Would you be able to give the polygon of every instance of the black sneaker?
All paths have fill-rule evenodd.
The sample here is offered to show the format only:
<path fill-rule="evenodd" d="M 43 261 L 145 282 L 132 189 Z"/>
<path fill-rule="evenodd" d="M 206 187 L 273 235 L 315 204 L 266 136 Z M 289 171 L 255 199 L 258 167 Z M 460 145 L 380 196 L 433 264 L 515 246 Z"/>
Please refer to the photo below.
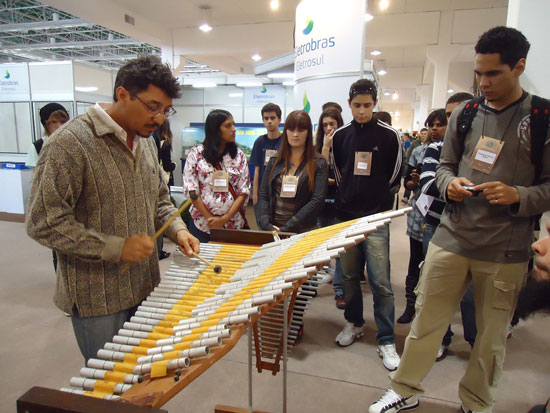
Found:
<path fill-rule="evenodd" d="M 402 324 L 406 324 L 410 323 L 413 319 L 415 314 L 415 310 L 414 306 L 407 305 L 407 306 L 402 315 L 397 319 L 397 323 Z"/>
<path fill-rule="evenodd" d="M 336 303 L 336 307 L 339 309 L 345 309 L 346 305 L 346 303 L 342 294 L 339 294 L 335 296 Z"/>
<path fill-rule="evenodd" d="M 162 260 L 167 258 L 170 257 L 171 254 L 170 253 L 165 251 L 161 251 L 159 254 L 159 260 Z"/>

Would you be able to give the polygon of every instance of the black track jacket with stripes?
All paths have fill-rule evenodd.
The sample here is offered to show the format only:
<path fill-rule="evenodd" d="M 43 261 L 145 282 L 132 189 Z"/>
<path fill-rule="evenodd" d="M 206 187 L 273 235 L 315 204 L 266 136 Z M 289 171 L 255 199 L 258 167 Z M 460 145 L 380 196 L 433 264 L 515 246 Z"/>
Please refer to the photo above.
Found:
<path fill-rule="evenodd" d="M 361 217 L 391 209 L 393 202 L 393 196 L 390 192 L 390 188 L 399 183 L 402 160 L 401 142 L 397 131 L 385 123 L 373 118 L 369 123 L 359 124 L 354 120 L 337 130 L 333 139 L 333 152 L 335 164 L 335 174 L 338 187 L 336 199 L 337 216 L 341 219 L 347 220 Z M 371 172 L 369 176 L 354 175 L 355 152 L 372 152 Z"/>

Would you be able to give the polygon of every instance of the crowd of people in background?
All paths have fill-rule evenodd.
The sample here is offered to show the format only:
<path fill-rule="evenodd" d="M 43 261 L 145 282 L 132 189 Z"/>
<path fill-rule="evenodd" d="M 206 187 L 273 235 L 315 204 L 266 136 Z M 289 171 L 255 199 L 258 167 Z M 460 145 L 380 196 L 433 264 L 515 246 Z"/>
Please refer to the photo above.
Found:
<path fill-rule="evenodd" d="M 403 202 L 413 207 L 406 220 L 410 253 L 405 285 L 406 306 L 397 323 L 411 324 L 402 357 L 396 352 L 394 327 L 395 307 L 390 271 L 390 228 L 386 225 L 349 250 L 323 270 L 332 282 L 337 308 L 344 310 L 341 330 L 335 338 L 336 345 L 347 348 L 364 335 L 362 277 L 366 277 L 372 292 L 377 351 L 385 368 L 391 372 L 391 388 L 369 408 L 369 413 L 393 413 L 418 407 L 422 381 L 435 361 L 446 358 L 453 334 L 449 320 L 460 305 L 465 339 L 472 349 L 468 367 L 459 387 L 462 413 L 490 412 L 502 367 L 506 339 L 518 297 L 525 282 L 535 222 L 540 214 L 550 209 L 550 148 L 545 144 L 548 124 L 540 137 L 520 126 L 530 116 L 532 126 L 537 119 L 532 109 L 548 108 L 548 102 L 524 92 L 519 83 L 530 44 L 518 30 L 499 26 L 483 34 L 477 43 L 475 73 L 483 96 L 479 99 L 468 93 L 456 93 L 448 99 L 446 107 L 430 111 L 421 130 L 402 134 L 392 127 L 390 113 L 374 111 L 379 101 L 376 83 L 362 78 L 350 85 L 348 102 L 353 120 L 344 125 L 341 106 L 331 101 L 324 104 L 315 133 L 310 115 L 301 109 L 290 112 L 283 123 L 281 107 L 271 102 L 260 110 L 266 134 L 256 138 L 249 161 L 236 142 L 236 128 L 232 113 L 219 109 L 210 112 L 205 121 L 205 140 L 189 150 L 183 170 L 183 190 L 192 200 L 189 222 L 174 221 L 167 235 L 190 255 L 198 250 L 198 242 L 209 242 L 211 228 L 242 229 L 250 228 L 245 211 L 251 197 L 259 230 L 298 233 L 390 210 L 399 204 L 398 194 L 404 189 Z M 87 114 L 70 123 L 67 109 L 53 102 L 43 107 L 39 114 L 46 136 L 31 147 L 27 164 L 36 168 L 27 224 L 29 235 L 53 249 L 58 280 L 57 305 L 72 316 L 75 333 L 85 359 L 129 315 L 159 277 L 157 261 L 147 256 L 156 249 L 160 259 L 168 257 L 160 241 L 156 247 L 149 242 L 152 228 L 175 211 L 170 200 L 169 186 L 173 185 L 172 134 L 167 118 L 172 112 L 171 99 L 179 96 L 179 88 L 159 61 L 142 58 L 129 70 L 121 69 L 115 88 L 115 103 L 95 105 Z M 114 288 L 101 299 L 85 297 L 88 291 L 75 303 L 70 288 L 84 289 L 74 270 L 80 260 L 97 260 L 86 267 L 92 280 L 118 269 L 112 263 L 151 260 L 147 270 L 133 268 L 142 283 Z M 103 235 L 101 220 L 114 214 L 114 205 L 151 205 L 146 221 L 133 217 L 139 224 L 128 233 L 120 229 L 115 235 Z M 68 147 L 76 142 L 98 156 L 108 152 L 117 176 L 98 168 L 98 177 L 84 154 L 67 155 Z M 129 178 L 135 161 L 159 175 L 160 185 L 144 174 L 141 185 Z M 85 186 L 79 175 L 106 189 L 114 181 L 133 189 L 126 196 Z M 537 267 L 548 270 L 548 246 L 543 241 L 533 245 Z M 102 325 L 90 321 L 111 315 L 121 316 L 96 340 L 88 340 L 86 330 L 98 335 Z M 133 78 L 145 70 L 162 73 L 162 82 L 150 77 L 147 85 Z M 104 211 L 94 219 L 81 214 L 87 204 Z M 156 144 L 140 143 L 139 137 L 153 134 Z M 118 137 L 114 143 L 99 144 L 108 133 Z M 77 249 L 70 242 L 76 233 L 83 241 Z M 119 296 L 115 306 L 107 295 Z M 58 271 L 56 252 L 61 256 L 61 267 Z M 530 154 L 537 148 L 540 152 L 538 159 Z M 125 219 L 134 213 L 127 207 Z M 59 198 L 70 189 L 71 196 Z M 45 141 L 46 154 L 40 154 Z M 97 228 L 84 228 L 82 222 Z M 537 278 L 548 278 L 544 271 Z"/>

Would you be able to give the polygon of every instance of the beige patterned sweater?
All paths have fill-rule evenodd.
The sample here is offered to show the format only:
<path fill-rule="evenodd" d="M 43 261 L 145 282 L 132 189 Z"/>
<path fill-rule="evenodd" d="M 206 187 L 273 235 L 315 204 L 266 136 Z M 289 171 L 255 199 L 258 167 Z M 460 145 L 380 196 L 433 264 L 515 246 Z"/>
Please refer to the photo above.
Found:
<path fill-rule="evenodd" d="M 145 233 L 151 236 L 176 210 L 170 202 L 168 188 L 161 179 L 155 144 L 152 138 L 141 139 L 134 156 L 128 147 L 113 134 L 112 128 L 103 121 L 93 106 L 86 113 L 69 122 L 46 142 L 40 154 L 29 199 L 26 227 L 28 235 L 43 245 L 55 250 L 58 255 L 57 281 L 54 302 L 62 310 L 71 313 L 77 312 L 83 317 L 110 315 L 135 306 L 147 296 L 161 279 L 156 251 L 140 264 L 133 264 L 128 272 L 120 274 L 123 264 L 120 260 L 124 241 L 130 235 Z M 177 231 L 187 228 L 178 216 L 165 233 L 170 239 L 175 240 Z"/>

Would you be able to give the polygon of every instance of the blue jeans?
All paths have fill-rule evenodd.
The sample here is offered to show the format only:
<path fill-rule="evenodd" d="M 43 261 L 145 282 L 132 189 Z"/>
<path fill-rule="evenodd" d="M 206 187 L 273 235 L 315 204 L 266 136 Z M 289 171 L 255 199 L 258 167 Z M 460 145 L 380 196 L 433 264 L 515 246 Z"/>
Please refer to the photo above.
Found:
<path fill-rule="evenodd" d="M 188 229 L 190 233 L 194 236 L 202 243 L 208 243 L 210 240 L 210 234 L 201 230 L 197 228 L 192 219 L 190 219 L 189 222 Z"/>
<path fill-rule="evenodd" d="M 460 303 L 461 314 L 462 318 L 464 337 L 467 342 L 473 347 L 477 332 L 475 311 L 474 296 L 473 283 L 470 283 Z M 424 254 L 426 255 L 428 246 L 437 228 L 437 226 L 426 224 L 423 234 L 423 242 Z M 450 324 L 441 343 L 444 345 L 449 346 L 452 340 L 453 333 Z"/>
<path fill-rule="evenodd" d="M 344 315 L 346 320 L 358 327 L 365 323 L 363 316 L 363 300 L 360 282 L 360 277 L 364 270 L 364 266 L 366 261 L 369 284 L 373 295 L 374 305 L 374 316 L 378 331 L 376 337 L 378 344 L 394 343 L 394 318 L 395 314 L 394 299 L 390 278 L 389 243 L 389 225 L 385 227 L 371 234 L 366 240 L 347 251 L 341 258 L 341 265 L 343 273 L 343 287 L 346 306 Z"/>
<path fill-rule="evenodd" d="M 73 315 L 71 319 L 76 339 L 81 352 L 87 363 L 90 358 L 96 358 L 98 350 L 102 349 L 106 343 L 112 341 L 113 336 L 115 336 L 122 327 L 124 323 L 130 320 L 137 310 L 136 306 L 114 314 L 105 316 L 89 317 L 81 317 L 77 314 Z"/>

